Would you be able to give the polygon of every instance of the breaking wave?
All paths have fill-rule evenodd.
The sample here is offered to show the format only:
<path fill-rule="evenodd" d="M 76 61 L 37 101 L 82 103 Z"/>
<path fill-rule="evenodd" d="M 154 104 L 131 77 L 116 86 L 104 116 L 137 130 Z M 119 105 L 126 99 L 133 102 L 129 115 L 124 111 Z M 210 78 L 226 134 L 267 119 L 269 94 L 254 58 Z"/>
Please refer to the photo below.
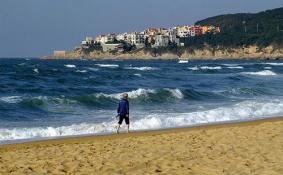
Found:
<path fill-rule="evenodd" d="M 115 93 L 111 94 L 101 93 L 93 93 L 93 94 L 78 96 L 71 96 L 67 97 L 63 96 L 58 97 L 46 96 L 27 97 L 15 96 L 1 97 L 0 102 L 11 103 L 18 103 L 25 107 L 39 109 L 53 105 L 58 107 L 61 105 L 71 105 L 69 104 L 83 105 L 97 107 L 113 107 L 122 97 L 122 93 Z M 144 89 L 141 88 L 127 92 L 128 96 L 132 103 L 145 104 L 155 104 L 175 101 L 178 100 L 199 100 L 211 98 L 219 98 L 219 95 L 212 92 L 202 92 L 196 91 L 192 89 L 185 89 L 185 90 L 165 88 L 161 89 Z"/>
<path fill-rule="evenodd" d="M 137 70 L 144 71 L 158 70 L 158 68 L 154 67 L 125 67 L 125 69 Z"/>
<path fill-rule="evenodd" d="M 194 67 L 189 67 L 188 69 L 196 71 L 199 70 L 220 70 L 223 68 L 220 66 L 212 66 L 214 67 L 208 66 L 199 66 L 201 67 L 196 66 Z"/>
<path fill-rule="evenodd" d="M 22 101 L 22 97 L 20 96 L 7 96 L 5 97 L 0 97 L 0 101 L 8 103 L 17 103 L 21 101 Z"/>
<path fill-rule="evenodd" d="M 82 73 L 86 73 L 88 71 L 86 70 L 77 70 L 76 72 Z"/>
<path fill-rule="evenodd" d="M 263 70 L 265 71 L 251 72 L 243 72 L 242 74 L 248 75 L 252 75 L 265 76 L 273 76 L 278 75 L 274 72 L 269 70 Z"/>
<path fill-rule="evenodd" d="M 65 66 L 65 67 L 72 68 L 76 68 L 76 65 L 68 64 L 66 65 Z"/>
<path fill-rule="evenodd" d="M 229 66 L 226 68 L 231 69 L 243 69 L 245 67 L 241 66 Z"/>
<path fill-rule="evenodd" d="M 283 66 L 283 63 L 261 63 L 265 65 L 278 66 Z"/>
<path fill-rule="evenodd" d="M 97 66 L 107 68 L 117 68 L 120 66 L 116 64 L 94 64 Z"/>
<path fill-rule="evenodd" d="M 274 116 L 278 116 L 283 114 L 283 105 L 282 100 L 277 99 L 268 101 L 267 100 L 257 101 L 245 101 L 238 103 L 234 105 L 224 107 L 220 107 L 208 110 L 191 112 L 185 113 L 158 113 L 148 114 L 144 117 L 137 117 L 137 118 L 133 116 L 131 124 L 131 130 L 141 130 L 156 129 L 176 127 L 180 127 L 185 126 L 202 124 L 219 122 L 241 120 L 248 120 Z M 0 141 L 14 140 L 25 139 L 33 139 L 51 137 L 70 136 L 88 134 L 98 134 L 114 132 L 114 127 L 116 122 L 113 117 L 113 120 L 100 123 L 87 123 L 75 124 L 67 126 L 53 127 L 16 128 L 0 128 Z"/>

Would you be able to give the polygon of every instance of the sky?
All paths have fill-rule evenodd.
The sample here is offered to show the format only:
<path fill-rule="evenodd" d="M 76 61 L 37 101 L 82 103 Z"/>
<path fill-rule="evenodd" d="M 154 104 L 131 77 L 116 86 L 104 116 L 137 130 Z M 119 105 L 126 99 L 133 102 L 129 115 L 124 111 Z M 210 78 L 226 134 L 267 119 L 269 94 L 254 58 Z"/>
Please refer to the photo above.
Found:
<path fill-rule="evenodd" d="M 1 0 L 0 5 L 0 57 L 25 57 L 38 57 L 53 54 L 53 50 L 71 50 L 76 46 L 80 45 L 80 42 L 87 36 L 94 36 L 107 33 L 120 33 L 130 31 L 141 31 L 148 27 L 167 27 L 179 25 L 193 24 L 199 20 L 216 15 L 232 13 L 253 13 L 269 9 L 283 7 L 283 0 L 235 0 L 231 1 L 227 0 L 134 0 Z"/>

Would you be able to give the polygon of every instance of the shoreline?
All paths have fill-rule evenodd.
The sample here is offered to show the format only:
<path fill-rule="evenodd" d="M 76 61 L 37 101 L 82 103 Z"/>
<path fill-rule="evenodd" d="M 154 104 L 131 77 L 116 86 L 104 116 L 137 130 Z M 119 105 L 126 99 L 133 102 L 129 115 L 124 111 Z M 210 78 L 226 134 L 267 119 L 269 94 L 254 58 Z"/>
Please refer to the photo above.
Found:
<path fill-rule="evenodd" d="M 228 124 L 222 124 L 189 128 L 170 129 L 166 130 L 141 132 L 127 134 L 100 136 L 93 136 L 33 142 L 0 146 L 0 174 L 201 174 L 205 175 L 236 174 L 274 174 L 278 175 L 283 173 L 283 153 L 282 149 L 283 145 L 283 117 Z"/>
<path fill-rule="evenodd" d="M 230 59 L 243 60 L 247 59 L 254 60 L 277 60 L 283 58 L 283 48 L 277 48 L 271 45 L 264 48 L 260 48 L 259 46 L 252 46 L 233 48 L 218 48 L 208 47 L 195 49 L 189 48 L 183 48 L 179 51 L 159 51 L 140 49 L 125 53 L 118 53 L 114 54 L 109 52 L 94 51 L 87 53 L 82 52 L 84 51 L 63 51 L 63 54 L 59 55 L 48 56 L 44 56 L 40 59 L 86 59 L 109 60 L 117 59 L 124 60 L 136 59 L 145 60 L 150 60 L 148 59 L 157 60 L 218 60 L 225 60 L 223 59 L 232 60 Z"/>
<path fill-rule="evenodd" d="M 261 118 L 257 119 L 239 120 L 228 121 L 209 123 L 202 123 L 194 125 L 182 126 L 179 127 L 165 128 L 146 130 L 135 130 L 130 133 L 131 134 L 126 134 L 124 131 L 119 134 L 114 133 L 116 132 L 106 133 L 92 134 L 76 135 L 64 136 L 50 137 L 35 139 L 36 140 L 31 139 L 27 139 L 15 140 L 15 142 L 12 141 L 14 140 L 9 140 L 10 143 L 0 143 L 0 149 L 7 146 L 8 147 L 15 145 L 36 144 L 41 144 L 53 142 L 62 142 L 72 140 L 104 138 L 113 138 L 117 136 L 118 137 L 127 137 L 127 135 L 133 136 L 134 135 L 139 136 L 137 135 L 155 134 L 159 134 L 171 132 L 178 132 L 186 130 L 197 130 L 213 128 L 229 127 L 247 125 L 251 125 L 265 122 L 274 121 L 278 121 L 283 120 L 283 116 L 277 116 L 273 117 Z"/>

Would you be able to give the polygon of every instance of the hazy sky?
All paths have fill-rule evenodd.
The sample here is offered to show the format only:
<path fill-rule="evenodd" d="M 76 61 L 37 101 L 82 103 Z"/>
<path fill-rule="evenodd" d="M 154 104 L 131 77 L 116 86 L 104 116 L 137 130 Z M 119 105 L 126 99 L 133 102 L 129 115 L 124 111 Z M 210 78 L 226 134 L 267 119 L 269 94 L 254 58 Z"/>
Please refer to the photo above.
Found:
<path fill-rule="evenodd" d="M 100 34 L 112 32 L 116 33 L 128 31 L 142 30 L 150 26 L 155 27 L 162 26 L 166 27 L 184 24 L 192 24 L 197 21 L 211 16 L 230 13 L 247 12 L 256 12 L 268 9 L 283 7 L 283 0 L 192 0 L 97 0 L 1 0 L 0 5 L 0 57 L 35 57 L 52 54 L 54 49 L 61 50 L 71 50 L 83 40 L 87 36 L 93 36 Z"/>

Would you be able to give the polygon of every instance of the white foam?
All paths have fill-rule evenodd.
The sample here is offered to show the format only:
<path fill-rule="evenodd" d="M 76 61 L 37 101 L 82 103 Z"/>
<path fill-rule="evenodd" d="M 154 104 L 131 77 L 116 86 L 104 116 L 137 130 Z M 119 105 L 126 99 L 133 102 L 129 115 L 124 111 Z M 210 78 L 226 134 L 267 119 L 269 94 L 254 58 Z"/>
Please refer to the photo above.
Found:
<path fill-rule="evenodd" d="M 140 96 L 148 96 L 150 92 L 151 93 L 155 93 L 157 91 L 150 89 L 145 89 L 139 88 L 139 89 L 127 92 L 125 93 L 127 93 L 129 98 L 136 98 Z M 121 99 L 122 95 L 123 95 L 123 93 L 107 94 L 101 93 L 96 94 L 97 97 L 99 97 L 103 96 L 112 98 L 117 99 Z"/>
<path fill-rule="evenodd" d="M 124 69 L 129 69 L 136 70 L 145 71 L 158 70 L 158 68 L 154 67 L 127 67 Z"/>
<path fill-rule="evenodd" d="M 196 71 L 200 69 L 196 66 L 194 67 L 188 67 L 188 69 Z"/>
<path fill-rule="evenodd" d="M 171 92 L 172 95 L 178 99 L 183 99 L 184 97 L 184 96 L 180 89 L 165 89 L 168 90 L 170 92 Z"/>
<path fill-rule="evenodd" d="M 241 66 L 230 66 L 226 68 L 230 69 L 243 69 L 243 67 Z"/>
<path fill-rule="evenodd" d="M 283 66 L 283 63 L 262 63 L 262 64 L 276 66 Z"/>
<path fill-rule="evenodd" d="M 147 97 L 148 95 L 157 93 L 157 90 L 153 89 L 147 89 L 139 88 L 139 89 L 127 92 L 129 98 L 132 99 L 134 99 L 143 96 L 143 97 Z M 181 91 L 182 90 L 176 89 L 172 89 L 166 88 L 163 90 L 165 90 L 171 93 L 172 96 L 178 99 L 182 99 L 184 97 Z M 100 97 L 107 97 L 116 99 L 120 100 L 123 94 L 124 93 L 107 94 L 101 93 L 96 94 L 94 95 L 99 98 Z"/>
<path fill-rule="evenodd" d="M 65 66 L 65 67 L 72 68 L 76 68 L 76 65 L 68 64 L 66 65 Z"/>
<path fill-rule="evenodd" d="M 265 76 L 273 76 L 278 75 L 274 72 L 269 70 L 263 70 L 265 71 L 253 72 L 243 72 L 242 74 L 248 75 L 252 75 Z"/>
<path fill-rule="evenodd" d="M 98 71 L 100 69 L 96 68 L 89 67 L 88 69 L 92 71 Z"/>
<path fill-rule="evenodd" d="M 135 115 L 132 111 L 131 126 L 131 130 L 140 130 L 157 129 L 173 127 L 178 127 L 192 125 L 227 121 L 244 120 L 277 116 L 283 115 L 283 104 L 282 99 L 270 100 L 263 99 L 261 100 L 254 100 L 244 101 L 230 106 L 214 108 L 214 109 L 183 113 L 166 113 L 168 112 L 150 114 L 146 114 L 146 110 L 143 114 L 139 114 Z M 114 128 L 116 121 L 113 119 L 112 121 L 97 123 L 88 123 L 74 124 L 69 126 L 51 127 L 20 128 L 0 128 L 0 141 L 20 139 L 25 139 L 64 136 L 88 134 L 93 134 L 114 132 Z"/>
<path fill-rule="evenodd" d="M 134 74 L 135 76 L 142 77 L 142 75 L 140 74 Z"/>
<path fill-rule="evenodd" d="M 39 73 L 38 69 L 36 68 L 32 70 L 36 73 Z"/>
<path fill-rule="evenodd" d="M 181 64 L 188 63 L 188 60 L 179 60 L 178 63 Z"/>
<path fill-rule="evenodd" d="M 264 69 L 271 70 L 273 68 L 269 67 L 264 67 Z"/>
<path fill-rule="evenodd" d="M 120 66 L 116 64 L 94 64 L 97 66 L 107 68 L 117 68 Z"/>
<path fill-rule="evenodd" d="M 211 70 L 219 70 L 223 68 L 220 66 L 211 67 L 207 66 L 202 66 L 201 69 L 206 70 L 204 69 Z"/>
<path fill-rule="evenodd" d="M 22 101 L 22 97 L 20 96 L 8 96 L 4 97 L 0 97 L 0 101 L 2 101 L 8 103 L 17 103 L 21 101 Z"/>
<path fill-rule="evenodd" d="M 229 67 L 239 66 L 239 64 L 221 64 L 221 65 Z"/>
<path fill-rule="evenodd" d="M 76 72 L 82 73 L 86 73 L 88 71 L 86 70 L 77 70 Z"/>
<path fill-rule="evenodd" d="M 220 66 L 213 66 L 215 67 L 207 66 L 202 66 L 200 67 L 196 66 L 194 67 L 190 67 L 187 69 L 195 70 L 193 71 L 202 70 L 220 70 L 223 68 Z"/>

